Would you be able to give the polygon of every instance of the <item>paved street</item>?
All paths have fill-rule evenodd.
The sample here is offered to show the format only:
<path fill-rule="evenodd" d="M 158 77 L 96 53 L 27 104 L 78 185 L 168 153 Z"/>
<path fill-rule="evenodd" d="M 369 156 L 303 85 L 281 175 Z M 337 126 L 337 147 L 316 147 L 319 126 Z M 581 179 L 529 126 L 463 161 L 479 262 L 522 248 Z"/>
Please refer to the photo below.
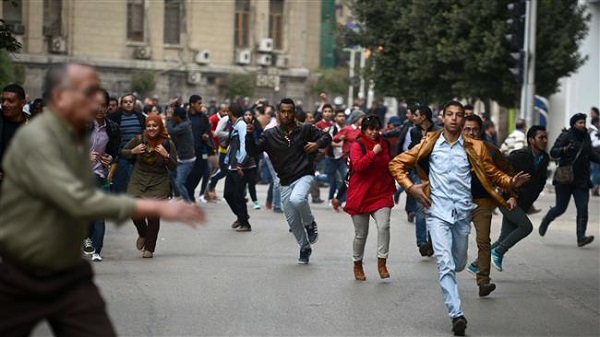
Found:
<path fill-rule="evenodd" d="M 366 250 L 366 282 L 354 282 L 351 257 L 353 227 L 348 214 L 332 212 L 325 204 L 312 206 L 319 226 L 320 236 L 309 265 L 297 265 L 298 249 L 283 216 L 270 211 L 249 209 L 253 233 L 236 233 L 229 227 L 234 219 L 225 202 L 204 205 L 209 218 L 207 226 L 195 231 L 180 225 L 163 222 L 154 259 L 143 259 L 134 246 L 136 236 L 134 226 L 129 222 L 121 229 L 108 225 L 103 253 L 104 261 L 95 264 L 96 278 L 118 333 L 123 336 L 270 335 L 342 335 L 449 336 L 451 327 L 437 280 L 435 260 L 420 257 L 415 244 L 414 225 L 407 222 L 403 207 L 395 207 L 392 217 L 392 236 L 389 263 L 391 278 L 381 282 L 376 271 L 376 231 L 373 223 Z M 468 324 L 467 335 L 521 336 L 600 336 L 600 198 L 591 196 L 588 234 L 596 236 L 596 241 L 583 249 L 576 247 L 575 226 L 575 207 L 572 201 L 566 214 L 551 225 L 545 238 L 536 233 L 542 216 L 554 201 L 554 194 L 545 193 L 535 205 L 545 211 L 532 216 L 535 231 L 505 256 L 503 273 L 492 269 L 492 278 L 499 288 L 488 298 L 479 298 L 474 276 L 465 271 L 459 274 L 459 287 Z M 492 241 L 498 236 L 501 218 L 494 216 Z M 474 229 L 470 238 L 470 260 L 476 256 Z M 33 336 L 49 335 L 48 326 L 41 325 Z M 264 203 L 267 186 L 258 186 L 260 201 Z M 326 197 L 326 189 L 322 189 L 322 197 Z"/>

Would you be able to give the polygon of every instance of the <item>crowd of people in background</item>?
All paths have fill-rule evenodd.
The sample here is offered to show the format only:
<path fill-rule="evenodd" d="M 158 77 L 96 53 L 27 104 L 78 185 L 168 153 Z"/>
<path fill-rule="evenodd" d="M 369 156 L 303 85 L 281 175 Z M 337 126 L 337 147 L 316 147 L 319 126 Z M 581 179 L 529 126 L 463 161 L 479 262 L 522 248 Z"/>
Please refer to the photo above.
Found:
<path fill-rule="evenodd" d="M 565 212 L 572 194 L 577 208 L 576 237 L 579 248 L 590 244 L 595 237 L 586 235 L 590 189 L 594 197 L 600 194 L 600 138 L 598 108 L 591 108 L 591 125 L 586 128 L 587 114 L 579 113 L 572 116 L 569 129 L 563 131 L 547 153 L 547 130 L 538 124 L 528 128 L 524 120 L 517 121 L 513 132 L 499 145 L 495 125 L 483 114 L 475 114 L 472 106 L 451 100 L 435 113 L 428 105 L 416 103 L 405 106 L 392 116 L 381 101 L 368 110 L 360 100 L 349 106 L 330 101 L 322 93 L 315 111 L 304 111 L 298 103 L 287 97 L 276 103 L 265 100 L 236 97 L 219 103 L 213 97 L 206 106 L 202 96 L 174 97 L 161 106 L 158 95 L 144 99 L 131 92 L 112 98 L 107 91 L 98 87 L 86 94 L 86 100 L 93 102 L 95 118 L 84 126 L 89 144 L 89 170 L 94 174 L 96 187 L 112 194 L 124 194 L 137 199 L 176 199 L 192 204 L 225 200 L 233 215 L 232 229 L 240 233 L 253 231 L 248 203 L 253 210 L 266 209 L 283 215 L 298 244 L 300 264 L 308 263 L 319 234 L 317 222 L 310 208 L 309 195 L 314 204 L 325 203 L 334 211 L 348 213 L 354 226 L 353 257 L 355 280 L 367 280 L 362 262 L 371 217 L 377 225 L 377 269 L 381 280 L 391 276 L 386 263 L 389 253 L 391 212 L 403 192 L 407 193 L 405 209 L 408 222 L 414 222 L 416 245 L 420 256 L 437 258 L 440 284 L 455 335 L 464 335 L 467 324 L 461 305 L 455 273 L 465 269 L 475 274 L 480 296 L 485 298 L 497 288 L 490 278 L 491 265 L 501 272 L 509 249 L 529 235 L 534 227 L 527 214 L 538 212 L 532 205 L 545 187 L 550 160 L 557 160 L 559 168 L 570 169 L 570 177 L 553 176 L 557 204 L 548 211 L 539 227 L 539 235 L 544 236 L 553 220 Z M 0 120 L 0 185 L 7 175 L 18 175 L 2 161 L 18 129 L 45 114 L 43 105 L 52 101 L 50 96 L 27 103 L 26 91 L 19 85 L 11 84 L 2 89 L 2 112 Z M 151 212 L 135 214 L 130 211 L 117 217 L 130 216 L 137 230 L 135 246 L 143 258 L 154 258 L 160 226 L 160 214 Z M 102 261 L 105 220 L 94 218 L 88 225 L 81 249 L 93 261 Z M 478 255 L 475 261 L 467 263 L 467 243 L 472 221 L 475 229 Z M 502 214 L 502 226 L 499 238 L 492 243 L 490 236 L 491 220 L 498 212 Z M 257 197 L 256 184 L 268 184 L 268 195 L 264 203 Z M 218 182 L 224 178 L 223 196 L 216 193 Z M 328 188 L 323 201 L 320 190 L 324 185 Z M 0 254 L 6 249 L 0 236 Z M 2 193 L 12 193 L 7 187 Z"/>

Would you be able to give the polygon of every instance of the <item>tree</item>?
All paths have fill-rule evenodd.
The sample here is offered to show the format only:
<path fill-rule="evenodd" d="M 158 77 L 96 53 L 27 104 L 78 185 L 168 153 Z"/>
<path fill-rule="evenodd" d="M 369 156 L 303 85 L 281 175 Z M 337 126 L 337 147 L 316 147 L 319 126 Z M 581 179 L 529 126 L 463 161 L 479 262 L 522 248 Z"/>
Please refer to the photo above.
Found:
<path fill-rule="evenodd" d="M 243 97 L 253 97 L 256 84 L 256 76 L 252 74 L 229 74 L 227 77 L 227 84 L 225 96 L 231 98 L 238 96 Z"/>
<path fill-rule="evenodd" d="M 336 68 L 334 69 L 321 69 L 318 73 L 318 79 L 316 83 L 312 86 L 310 90 L 312 94 L 318 94 L 324 92 L 329 94 L 332 96 L 336 96 L 340 95 L 344 96 L 348 89 L 348 68 Z"/>
<path fill-rule="evenodd" d="M 134 72 L 131 77 L 131 91 L 137 93 L 143 97 L 155 89 L 156 84 L 153 72 L 143 71 L 140 72 Z"/>
<path fill-rule="evenodd" d="M 6 24 L 4 20 L 0 19 L 0 50 L 5 50 L 9 52 L 14 53 L 20 52 L 22 46 L 20 42 L 14 37 L 12 29 Z M 7 0 L 3 0 L 3 2 L 5 1 Z"/>
<path fill-rule="evenodd" d="M 505 37 L 509 29 L 505 22 L 509 15 L 507 4 L 517 0 L 407 0 L 403 1 L 379 0 L 376 7 L 370 0 L 356 0 L 353 10 L 361 22 L 360 43 L 365 47 L 381 51 L 373 54 L 369 61 L 373 65 L 370 75 L 375 81 L 378 92 L 405 100 L 434 101 L 443 101 L 456 97 L 497 101 L 506 106 L 514 106 L 518 99 L 519 85 L 509 69 L 513 63 Z M 578 45 L 587 32 L 587 22 L 589 18 L 577 4 L 577 0 L 538 0 L 536 78 L 537 93 L 546 96 L 557 91 L 559 79 L 573 73 L 586 60 L 578 52 Z"/>

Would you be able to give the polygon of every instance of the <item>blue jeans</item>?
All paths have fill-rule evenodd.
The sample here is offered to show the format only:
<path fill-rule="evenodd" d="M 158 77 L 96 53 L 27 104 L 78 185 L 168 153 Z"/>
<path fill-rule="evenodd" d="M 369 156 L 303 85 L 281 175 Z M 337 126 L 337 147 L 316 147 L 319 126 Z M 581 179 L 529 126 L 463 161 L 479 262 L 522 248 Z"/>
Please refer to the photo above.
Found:
<path fill-rule="evenodd" d="M 229 165 L 225 164 L 225 159 L 227 155 L 226 153 L 219 153 L 219 170 L 210 178 L 210 182 L 208 186 L 209 190 L 210 191 L 214 191 L 219 180 L 227 176 L 228 170 L 228 166 Z"/>
<path fill-rule="evenodd" d="M 456 273 L 464 269 L 467 262 L 468 236 L 470 232 L 470 226 L 471 218 L 461 219 L 455 219 L 453 223 L 448 222 L 428 214 L 426 220 L 428 224 L 435 256 L 437 260 L 439 281 L 450 318 L 455 318 L 463 315 L 456 278 Z"/>
<path fill-rule="evenodd" d="M 346 160 L 342 158 L 336 159 L 330 157 L 326 157 L 326 173 L 328 178 L 329 188 L 329 193 L 328 200 L 334 199 L 337 189 L 338 185 L 338 181 L 337 174 L 339 174 L 343 182 L 345 178 L 347 173 L 347 167 Z"/>
<path fill-rule="evenodd" d="M 125 158 L 119 157 L 117 161 L 117 168 L 113 177 L 112 192 L 119 194 L 126 193 L 130 177 L 131 177 L 133 169 L 133 165 L 131 160 Z"/>
<path fill-rule="evenodd" d="M 268 157 L 265 157 L 263 162 L 265 163 L 271 175 L 272 195 L 272 204 L 275 209 L 281 209 L 281 200 L 280 185 L 279 178 L 273 167 L 272 163 Z"/>
<path fill-rule="evenodd" d="M 600 164 L 593 162 L 591 162 L 591 180 L 593 185 L 600 185 Z"/>
<path fill-rule="evenodd" d="M 95 250 L 95 253 L 100 254 L 103 247 L 103 240 L 105 233 L 105 219 L 93 221 L 90 225 L 90 238 L 92 242 L 92 245 Z M 97 187 L 102 190 L 106 192 L 110 192 L 110 186 L 105 178 L 101 178 L 100 176 L 96 176 L 97 182 Z"/>
<path fill-rule="evenodd" d="M 195 162 L 184 162 L 186 163 L 179 162 L 175 171 L 173 183 L 175 191 L 186 201 L 193 202 L 194 200 L 189 196 L 194 194 L 189 192 L 187 189 L 187 180 L 189 175 L 191 171 L 194 166 Z"/>
<path fill-rule="evenodd" d="M 195 190 L 208 169 L 208 160 L 202 157 L 207 155 L 203 154 L 201 149 L 196 149 L 195 152 L 196 159 L 192 168 L 187 178 L 186 186 L 188 193 L 190 199 L 195 201 Z"/>
<path fill-rule="evenodd" d="M 300 178 L 293 182 L 289 185 L 280 187 L 282 202 L 287 221 L 301 249 L 304 249 L 310 247 L 305 226 L 309 226 L 314 220 L 314 218 L 309 207 L 308 196 L 314 177 L 308 175 Z"/>
<path fill-rule="evenodd" d="M 417 202 L 416 201 L 415 208 L 415 230 L 417 245 L 418 246 L 428 241 L 427 236 L 427 226 L 426 222 L 425 209 L 423 205 Z M 416 173 L 410 175 L 411 180 L 415 184 L 420 184 L 420 179 Z"/>

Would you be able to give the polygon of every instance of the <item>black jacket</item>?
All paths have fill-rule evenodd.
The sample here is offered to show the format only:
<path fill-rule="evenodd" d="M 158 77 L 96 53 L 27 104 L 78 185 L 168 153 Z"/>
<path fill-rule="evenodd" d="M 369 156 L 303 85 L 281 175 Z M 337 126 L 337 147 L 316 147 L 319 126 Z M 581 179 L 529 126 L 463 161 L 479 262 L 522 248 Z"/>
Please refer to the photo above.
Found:
<path fill-rule="evenodd" d="M 252 134 L 246 134 L 246 150 L 248 154 L 254 156 L 263 152 L 267 153 L 279 178 L 282 186 L 287 186 L 303 176 L 310 175 L 314 175 L 314 161 L 316 153 L 309 154 L 304 151 L 304 146 L 309 142 L 316 142 L 320 148 L 325 148 L 330 144 L 332 139 L 330 135 L 309 124 L 302 124 L 291 133 L 288 142 L 280 126 L 269 129 L 262 133 L 256 142 Z"/>
<path fill-rule="evenodd" d="M 513 151 L 509 154 L 508 159 L 513 167 L 515 173 L 523 171 L 527 173 L 531 176 L 531 179 L 519 188 L 517 203 L 520 208 L 526 211 L 529 210 L 542 191 L 546 183 L 547 175 L 547 170 L 549 162 L 549 155 L 545 152 L 542 153 L 543 158 L 537 168 L 535 167 L 534 156 L 529 147 Z"/>
<path fill-rule="evenodd" d="M 416 145 L 420 143 L 425 134 L 431 131 L 436 131 L 442 129 L 439 125 L 432 123 L 431 124 L 424 134 L 421 128 L 422 127 L 416 126 L 410 129 L 411 142 L 410 143 L 408 147 L 408 149 L 410 149 Z"/>
<path fill-rule="evenodd" d="M 120 127 L 123 114 L 123 111 L 120 109 L 115 112 L 108 115 L 107 118 L 111 120 L 117 124 Z M 145 116 L 141 113 L 135 110 L 132 112 L 137 116 L 139 121 L 142 128 L 143 129 L 145 125 Z"/>
<path fill-rule="evenodd" d="M 106 130 L 109 140 L 106 146 L 106 153 L 110 155 L 113 159 L 113 163 L 115 161 L 119 152 L 119 148 L 121 140 L 121 135 L 119 126 L 113 121 L 106 118 Z M 94 128 L 94 123 L 89 124 L 89 129 L 91 132 Z"/>
<path fill-rule="evenodd" d="M 581 132 L 574 128 L 571 128 L 561 133 L 555 142 L 550 152 L 551 157 L 559 159 L 559 166 L 573 165 L 574 180 L 573 184 L 578 188 L 591 188 L 593 186 L 590 180 L 590 161 L 600 163 L 600 155 L 592 149 L 590 136 L 587 131 Z M 572 149 L 566 152 L 563 150 L 570 145 L 572 145 Z M 581 148 L 582 150 L 576 161 L 575 159 L 577 153 Z M 553 179 L 553 186 L 558 183 Z"/>

